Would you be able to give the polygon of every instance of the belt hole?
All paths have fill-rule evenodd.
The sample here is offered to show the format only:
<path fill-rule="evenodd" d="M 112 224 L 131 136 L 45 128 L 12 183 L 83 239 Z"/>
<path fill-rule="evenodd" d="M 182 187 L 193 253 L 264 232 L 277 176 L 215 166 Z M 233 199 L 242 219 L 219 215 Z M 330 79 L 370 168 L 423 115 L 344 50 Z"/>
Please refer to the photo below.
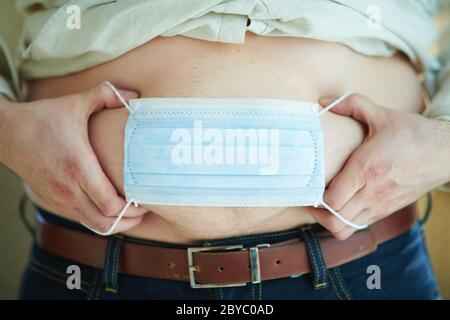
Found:
<path fill-rule="evenodd" d="M 219 272 L 222 272 L 226 269 L 222 266 L 219 266 L 218 269 Z"/>
<path fill-rule="evenodd" d="M 278 259 L 274 261 L 274 264 L 277 266 L 279 266 L 281 263 L 282 262 Z"/>
<path fill-rule="evenodd" d="M 169 261 L 165 261 L 164 263 L 165 267 L 172 269 L 174 268 L 176 264 L 173 262 Z"/>

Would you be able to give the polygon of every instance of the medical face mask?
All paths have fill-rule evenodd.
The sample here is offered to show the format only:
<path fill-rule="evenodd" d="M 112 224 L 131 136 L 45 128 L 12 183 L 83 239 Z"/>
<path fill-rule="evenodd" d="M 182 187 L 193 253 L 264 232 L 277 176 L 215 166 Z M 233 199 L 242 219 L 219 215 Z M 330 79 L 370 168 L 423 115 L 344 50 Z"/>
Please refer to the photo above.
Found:
<path fill-rule="evenodd" d="M 313 103 L 283 100 L 253 99 L 188 99 L 154 98 L 129 100 L 129 105 L 112 85 L 107 83 L 130 112 L 125 129 L 124 162 L 124 186 L 127 204 L 109 231 L 104 233 L 96 232 L 103 235 L 110 235 L 130 204 L 189 206 L 259 207 L 323 206 L 344 223 L 358 229 L 367 227 L 348 221 L 325 203 L 323 197 L 325 186 L 323 130 L 320 121 L 320 116 L 350 95 L 343 96 L 319 112 L 319 106 Z"/>

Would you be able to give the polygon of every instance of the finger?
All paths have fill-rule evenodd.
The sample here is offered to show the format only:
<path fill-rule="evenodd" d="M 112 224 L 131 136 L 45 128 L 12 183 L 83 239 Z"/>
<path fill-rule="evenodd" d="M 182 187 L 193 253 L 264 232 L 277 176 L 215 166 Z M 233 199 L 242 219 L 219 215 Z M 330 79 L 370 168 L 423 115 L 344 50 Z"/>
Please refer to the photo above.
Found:
<path fill-rule="evenodd" d="M 333 179 L 330 183 L 324 194 L 324 199 L 327 204 L 337 211 L 341 210 L 350 199 L 361 189 L 365 186 L 364 169 L 364 165 L 363 148 L 361 147 L 355 150 L 346 163 L 344 167 Z"/>
<path fill-rule="evenodd" d="M 335 234 L 346 228 L 346 225 L 329 212 L 328 210 L 324 209 L 315 209 L 311 211 L 311 214 L 316 221 L 331 233 L 334 235 Z"/>
<path fill-rule="evenodd" d="M 394 212 L 413 202 L 409 194 L 396 195 L 393 199 L 387 200 L 382 200 L 377 203 L 366 201 L 369 199 L 372 192 L 369 188 L 365 187 L 364 190 L 358 192 L 358 194 L 347 204 L 345 208 L 341 210 L 341 214 L 346 215 L 353 223 L 357 224 L 370 225 L 378 221 L 383 219 Z M 335 237 L 340 240 L 348 239 L 356 230 L 353 227 L 346 226 L 337 232 L 332 232 Z M 353 211 L 353 213 L 348 213 L 347 209 Z M 360 207 L 366 207 L 361 210 Z"/>
<path fill-rule="evenodd" d="M 341 241 L 346 240 L 352 236 L 357 230 L 353 228 L 349 227 L 345 227 L 345 228 L 338 232 L 333 234 L 333 235 L 336 239 L 341 240 Z"/>
<path fill-rule="evenodd" d="M 114 108 L 123 107 L 123 104 L 121 100 L 105 82 L 101 82 L 103 83 L 98 84 L 84 93 L 90 107 L 90 112 L 96 112 L 104 108 Z M 127 101 L 131 99 L 139 98 L 139 93 L 134 91 L 118 89 L 118 91 L 123 98 Z"/>
<path fill-rule="evenodd" d="M 372 216 L 373 215 L 371 210 L 369 209 L 365 209 L 357 215 L 353 220 L 354 223 L 359 224 L 369 225 L 374 222 L 373 221 Z M 333 234 L 334 237 L 339 240 L 345 240 L 351 237 L 357 230 L 351 227 L 347 226 L 346 227 L 339 231 Z"/>
<path fill-rule="evenodd" d="M 365 187 L 363 189 L 357 192 L 345 205 L 339 212 L 341 216 L 355 224 L 360 225 L 367 225 L 367 221 L 368 217 L 365 217 L 364 212 L 367 212 L 368 208 L 367 197 L 364 191 Z M 349 226 L 339 221 L 334 215 L 330 215 L 330 218 L 327 218 L 328 221 L 326 221 L 327 226 L 324 226 L 339 240 L 344 240 L 351 236 L 357 229 L 351 226 Z M 331 219 L 335 219 L 337 221 L 331 221 Z M 332 229 L 326 227 L 330 225 Z"/>
<path fill-rule="evenodd" d="M 354 196 L 349 199 L 342 209 L 339 210 L 339 214 L 348 220 L 358 224 L 360 224 L 356 222 L 358 216 L 367 209 L 370 205 L 368 199 L 367 185 L 365 187 L 358 191 Z"/>
<path fill-rule="evenodd" d="M 79 214 L 80 218 L 80 222 L 98 231 L 103 233 L 109 231 L 111 227 L 116 221 L 117 217 L 106 217 L 101 213 L 93 202 L 89 198 L 85 193 L 80 190 L 80 194 L 77 200 L 78 207 L 75 209 Z M 118 233 L 126 231 L 135 227 L 141 222 L 142 216 L 131 218 L 122 218 L 116 226 L 113 231 L 113 233 Z"/>
<path fill-rule="evenodd" d="M 345 229 L 351 229 L 355 231 L 358 230 L 353 227 L 349 226 L 341 221 L 330 212 L 325 209 L 316 209 L 311 211 L 311 213 L 317 222 L 324 227 L 334 235 L 335 235 L 341 232 Z M 342 210 L 339 210 L 339 214 L 347 220 L 352 222 L 358 224 L 356 217 L 367 208 L 367 204 L 365 200 L 365 194 L 360 190 L 354 197 L 349 200 Z"/>
<path fill-rule="evenodd" d="M 88 227 L 92 230 L 102 233 L 106 233 L 115 234 L 124 232 L 133 229 L 141 223 L 143 217 L 125 218 L 127 217 L 122 218 L 116 225 L 112 231 L 111 228 L 114 225 L 116 218 L 111 217 L 95 216 L 82 215 L 81 210 L 77 209 L 80 216 L 81 216 L 80 223 Z"/>
<path fill-rule="evenodd" d="M 101 167 L 93 151 L 88 153 L 90 156 L 91 161 L 85 161 L 86 164 L 83 169 L 84 171 L 83 178 L 79 184 L 80 187 L 98 208 L 102 215 L 109 217 L 117 216 L 121 210 L 125 207 L 126 203 L 124 198 L 119 196 L 115 188 Z M 126 212 L 124 217 L 136 217 L 141 216 L 149 211 L 147 208 L 130 206 Z"/>
<path fill-rule="evenodd" d="M 329 111 L 345 116 L 349 116 L 365 124 L 370 127 L 376 125 L 380 122 L 380 113 L 386 109 L 377 105 L 373 102 L 367 98 L 359 94 L 352 94 L 334 107 Z M 325 107 L 337 99 L 330 97 L 325 97 L 320 99 L 319 98 L 319 103 Z"/>

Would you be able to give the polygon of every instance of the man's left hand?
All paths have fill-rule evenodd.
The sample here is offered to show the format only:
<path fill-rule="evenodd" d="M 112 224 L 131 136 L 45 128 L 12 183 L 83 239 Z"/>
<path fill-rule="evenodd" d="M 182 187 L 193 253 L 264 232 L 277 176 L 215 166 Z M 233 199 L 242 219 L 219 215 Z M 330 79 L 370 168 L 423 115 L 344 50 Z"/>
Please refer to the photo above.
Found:
<path fill-rule="evenodd" d="M 341 171 L 333 179 L 325 192 L 324 199 L 328 204 L 342 215 L 357 224 L 371 224 L 383 218 L 413 202 L 432 189 L 450 180 L 450 122 L 428 119 L 418 114 L 401 112 L 377 105 L 367 98 L 357 94 L 353 94 L 330 111 L 337 114 L 352 117 L 367 126 L 367 135 L 363 142 L 352 154 Z M 326 210 L 312 210 L 314 218 L 327 229 L 337 238 L 343 240 L 351 236 L 357 230 L 347 226 L 338 220 Z M 335 98 L 321 98 L 320 105 L 325 106 L 331 103 Z"/>

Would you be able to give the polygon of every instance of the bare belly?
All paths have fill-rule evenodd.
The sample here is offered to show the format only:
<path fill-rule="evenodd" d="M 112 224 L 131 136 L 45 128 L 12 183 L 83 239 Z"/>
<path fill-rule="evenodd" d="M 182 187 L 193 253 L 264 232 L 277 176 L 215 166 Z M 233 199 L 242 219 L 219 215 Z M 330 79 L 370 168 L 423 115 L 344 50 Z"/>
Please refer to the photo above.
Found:
<path fill-rule="evenodd" d="M 321 96 L 339 96 L 349 91 L 358 92 L 385 106 L 408 112 L 419 112 L 422 107 L 419 85 L 412 67 L 401 54 L 391 58 L 380 58 L 363 56 L 341 45 L 319 41 L 297 38 L 278 38 L 260 37 L 248 34 L 244 45 L 207 42 L 181 37 L 157 38 L 114 60 L 81 72 L 61 77 L 42 79 L 29 82 L 29 100 L 59 96 L 84 90 L 104 80 L 110 80 L 117 86 L 139 91 L 142 97 L 262 98 L 290 99 L 316 102 Z M 140 238 L 182 243 L 193 243 L 201 239 L 218 238 L 287 229 L 314 222 L 311 215 L 312 207 L 233 208 L 163 206 L 146 206 L 151 210 L 140 225 L 125 234 Z M 89 133 L 92 145 L 105 171 L 119 191 L 123 194 L 123 139 L 127 113 L 125 109 L 100 111 L 90 119 Z M 324 119 L 326 181 L 335 176 L 351 153 L 361 142 L 364 136 L 364 128 L 352 119 L 327 113 Z M 30 196 L 37 204 L 53 212 L 51 207 L 30 190 Z"/>

